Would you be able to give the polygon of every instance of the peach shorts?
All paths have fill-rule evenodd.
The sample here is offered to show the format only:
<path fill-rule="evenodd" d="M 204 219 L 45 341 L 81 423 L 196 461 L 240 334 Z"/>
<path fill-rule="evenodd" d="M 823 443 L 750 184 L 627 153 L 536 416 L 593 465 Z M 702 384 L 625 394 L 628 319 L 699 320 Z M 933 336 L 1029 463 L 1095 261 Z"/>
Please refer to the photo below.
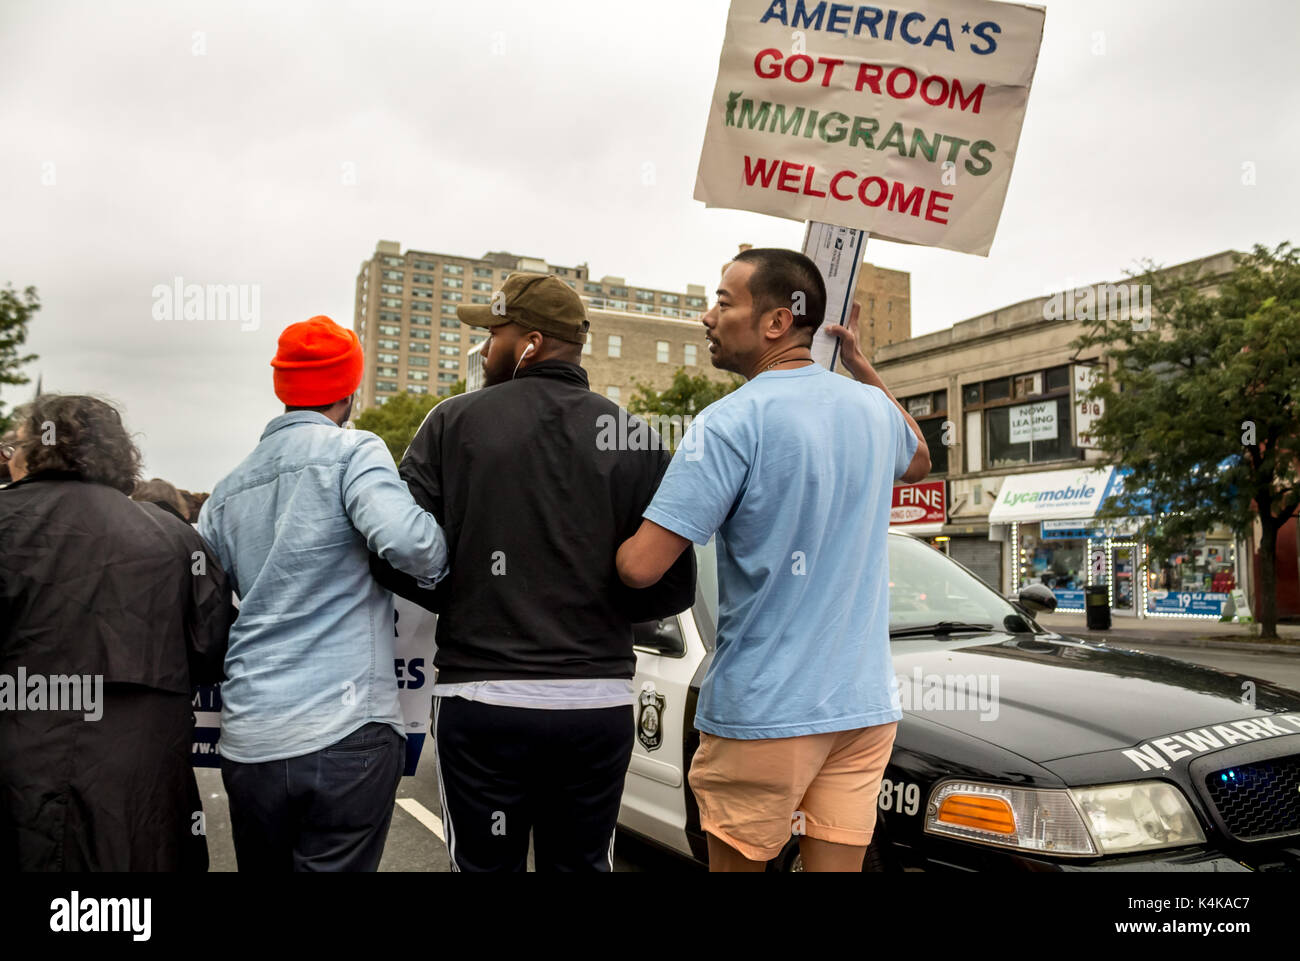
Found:
<path fill-rule="evenodd" d="M 873 833 L 881 781 L 895 739 L 897 721 L 854 730 L 772 739 L 732 739 L 700 732 L 701 741 L 691 765 L 688 780 L 699 806 L 701 827 L 752 860 L 767 861 L 777 856 L 794 833 L 850 846 L 868 846 Z"/>

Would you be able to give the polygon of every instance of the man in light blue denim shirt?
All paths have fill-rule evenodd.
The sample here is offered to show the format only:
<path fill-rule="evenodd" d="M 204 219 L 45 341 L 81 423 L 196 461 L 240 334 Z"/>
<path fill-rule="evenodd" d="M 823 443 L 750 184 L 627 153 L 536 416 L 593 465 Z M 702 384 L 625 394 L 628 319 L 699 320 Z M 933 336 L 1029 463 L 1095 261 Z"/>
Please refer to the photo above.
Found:
<path fill-rule="evenodd" d="M 221 767 L 230 805 L 237 860 L 241 870 L 375 870 L 382 854 L 404 758 L 404 735 L 394 665 L 394 616 L 391 596 L 369 573 L 370 550 L 429 588 L 446 573 L 446 540 L 436 520 L 414 502 L 384 442 L 371 432 L 339 429 L 351 414 L 352 397 L 362 377 L 362 351 L 355 334 L 320 316 L 284 330 L 275 359 L 275 390 L 287 410 L 268 424 L 253 452 L 214 488 L 199 517 L 199 530 L 216 551 L 242 603 L 230 634 L 222 691 Z"/>

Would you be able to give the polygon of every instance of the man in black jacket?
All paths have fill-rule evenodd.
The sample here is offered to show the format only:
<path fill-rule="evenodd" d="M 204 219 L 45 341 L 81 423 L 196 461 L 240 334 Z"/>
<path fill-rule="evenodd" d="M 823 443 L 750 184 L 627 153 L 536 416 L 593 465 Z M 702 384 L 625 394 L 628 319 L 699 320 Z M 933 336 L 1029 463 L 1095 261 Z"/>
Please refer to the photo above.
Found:
<path fill-rule="evenodd" d="M 537 870 L 612 870 L 613 836 L 633 740 L 633 623 L 671 616 L 694 603 L 695 565 L 689 550 L 655 587 L 630 590 L 619 579 L 614 562 L 617 546 L 635 531 L 671 458 L 654 432 L 590 388 L 580 362 L 589 324 L 581 299 L 566 285 L 548 274 L 515 273 L 506 280 L 491 306 L 458 307 L 460 320 L 491 332 L 483 351 L 486 388 L 441 402 L 426 418 L 399 467 L 416 501 L 435 516 L 447 535 L 450 573 L 433 592 L 422 592 L 372 557 L 372 566 L 383 583 L 438 613 L 434 729 L 445 828 L 453 870 L 524 870 L 531 829 Z"/>

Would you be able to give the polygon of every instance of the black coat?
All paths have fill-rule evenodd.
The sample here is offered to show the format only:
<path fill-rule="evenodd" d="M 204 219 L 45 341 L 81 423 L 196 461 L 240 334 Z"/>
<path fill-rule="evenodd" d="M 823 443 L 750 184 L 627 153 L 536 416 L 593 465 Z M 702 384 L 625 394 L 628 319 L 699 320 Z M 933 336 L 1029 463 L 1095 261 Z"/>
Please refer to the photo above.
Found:
<path fill-rule="evenodd" d="M 446 533 L 450 571 L 433 591 L 412 590 L 414 581 L 372 555 L 371 570 L 383 586 L 439 614 L 436 631 L 438 682 L 501 679 L 633 678 L 636 666 L 633 624 L 672 616 L 694 604 L 696 575 L 694 552 L 686 549 L 658 584 L 636 591 L 623 585 L 614 566 L 617 547 L 636 532 L 672 457 L 648 432 L 645 424 L 590 388 L 582 366 L 560 361 L 543 361 L 521 370 L 514 380 L 444 400 L 429 412 L 398 468 L 418 505 L 432 513 Z"/>
<path fill-rule="evenodd" d="M 41 472 L 0 489 L 0 686 L 8 679 L 12 696 L 18 676 L 85 675 L 102 677 L 101 718 L 87 720 L 85 710 L 0 709 L 0 870 L 206 870 L 208 862 L 199 795 L 191 763 L 192 686 L 221 681 L 229 628 L 234 618 L 230 584 L 214 553 L 191 526 L 156 505 L 135 502 L 115 489 L 60 472 Z"/>

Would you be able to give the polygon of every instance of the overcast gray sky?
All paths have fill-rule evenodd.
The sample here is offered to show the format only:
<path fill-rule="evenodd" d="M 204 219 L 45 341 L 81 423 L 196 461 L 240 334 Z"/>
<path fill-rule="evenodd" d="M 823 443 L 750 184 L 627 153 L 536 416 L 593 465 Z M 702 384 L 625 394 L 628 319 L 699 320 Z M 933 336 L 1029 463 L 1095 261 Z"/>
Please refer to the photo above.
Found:
<path fill-rule="evenodd" d="M 802 224 L 761 215 L 705 208 L 691 197 L 728 7 L 726 0 L 475 2 L 72 2 L 4 0 L 0 5 L 0 190 L 0 285 L 37 286 L 43 303 L 28 340 L 47 390 L 100 394 L 118 402 L 146 457 L 146 471 L 190 490 L 208 490 L 254 446 L 265 423 L 279 412 L 268 364 L 282 327 L 321 312 L 351 326 L 356 269 L 381 237 L 415 248 L 468 255 L 503 249 L 667 289 L 716 282 L 717 267 L 742 243 L 799 247 Z M 989 258 L 871 241 L 868 260 L 912 273 L 913 333 L 932 332 L 969 316 L 1069 285 L 1117 279 L 1141 257 L 1171 264 L 1258 242 L 1300 241 L 1300 82 L 1295 67 L 1300 5 L 1289 0 L 1089 2 L 1048 0 L 1043 45 L 998 235 Z M 260 285 L 261 327 L 245 332 L 237 321 L 153 320 L 153 288 L 179 276 L 187 282 Z M 28 399 L 31 386 L 3 391 L 6 406 Z M 1255 185 L 1242 184 L 1245 163 L 1254 163 Z"/>

